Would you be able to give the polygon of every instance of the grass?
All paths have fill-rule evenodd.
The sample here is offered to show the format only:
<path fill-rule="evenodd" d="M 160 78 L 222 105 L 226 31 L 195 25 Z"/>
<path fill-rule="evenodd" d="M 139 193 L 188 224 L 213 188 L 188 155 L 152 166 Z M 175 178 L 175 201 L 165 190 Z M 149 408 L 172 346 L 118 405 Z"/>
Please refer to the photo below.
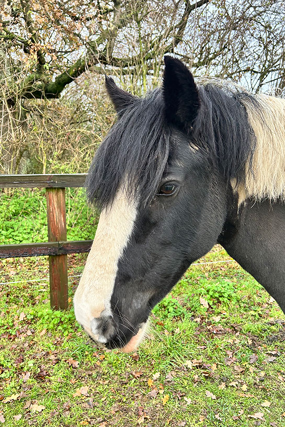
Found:
<path fill-rule="evenodd" d="M 53 312 L 49 309 L 48 272 L 47 260 L 43 258 L 0 261 L 4 281 L 19 282 L 0 286 L 0 423 L 9 426 L 70 426 L 93 425 L 98 427 L 161 426 L 226 426 L 285 426 L 285 351 L 284 315 L 264 289 L 226 255 L 219 246 L 189 269 L 170 294 L 154 310 L 148 337 L 135 354 L 123 354 L 118 351 L 107 351 L 96 347 L 87 337 L 75 321 L 72 306 L 72 297 L 86 256 L 69 256 L 70 292 L 70 310 L 66 312 Z"/>

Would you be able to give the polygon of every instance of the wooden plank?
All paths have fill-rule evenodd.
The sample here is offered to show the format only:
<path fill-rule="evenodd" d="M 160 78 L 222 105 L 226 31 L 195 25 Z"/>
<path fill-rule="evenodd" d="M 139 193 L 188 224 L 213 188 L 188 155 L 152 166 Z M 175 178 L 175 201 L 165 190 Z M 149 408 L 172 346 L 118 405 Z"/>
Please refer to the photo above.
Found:
<path fill-rule="evenodd" d="M 67 240 L 66 223 L 65 192 L 65 188 L 47 188 L 46 192 L 48 221 L 48 238 L 51 242 L 63 240 Z M 49 256 L 50 295 L 50 299 L 51 307 L 57 310 L 62 309 L 68 309 L 68 285 L 67 262 L 67 255 L 60 255 L 58 256 Z"/>
<path fill-rule="evenodd" d="M 76 253 L 85 253 L 90 251 L 93 241 L 91 240 L 87 240 L 85 241 L 67 241 L 38 243 L 24 244 L 0 245 L 0 258 L 32 257 L 36 256 L 63 255 L 71 254 Z"/>
<path fill-rule="evenodd" d="M 83 174 L 43 174 L 15 175 L 0 175 L 0 188 L 56 188 L 79 187 L 84 187 L 85 179 L 86 181 L 87 174 L 81 173 Z"/>

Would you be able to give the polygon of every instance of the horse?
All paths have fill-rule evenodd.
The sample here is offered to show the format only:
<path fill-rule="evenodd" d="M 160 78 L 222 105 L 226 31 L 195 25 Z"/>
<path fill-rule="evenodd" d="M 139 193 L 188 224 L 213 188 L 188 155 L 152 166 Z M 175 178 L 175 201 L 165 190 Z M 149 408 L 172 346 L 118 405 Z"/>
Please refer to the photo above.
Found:
<path fill-rule="evenodd" d="M 100 207 L 101 212 L 96 235 L 74 298 L 74 307 L 77 320 L 93 340 L 109 349 L 119 348 L 127 352 L 134 351 L 143 339 L 152 308 L 165 297 L 192 263 L 207 253 L 217 243 L 264 287 L 285 313 L 285 100 L 261 94 L 254 95 L 235 85 L 218 80 L 198 81 L 181 61 L 166 55 L 162 87 L 154 90 L 141 99 L 119 88 L 111 77 L 106 77 L 107 92 L 117 112 L 117 120 L 95 154 L 87 179 L 87 193 L 89 201 Z"/>

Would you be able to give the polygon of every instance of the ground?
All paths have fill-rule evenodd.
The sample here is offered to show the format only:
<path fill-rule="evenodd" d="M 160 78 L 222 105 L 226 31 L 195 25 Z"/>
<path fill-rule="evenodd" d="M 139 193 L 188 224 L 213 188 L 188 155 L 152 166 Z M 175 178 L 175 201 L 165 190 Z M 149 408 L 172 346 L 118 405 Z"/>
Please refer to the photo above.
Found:
<path fill-rule="evenodd" d="M 72 298 L 83 268 L 85 256 L 77 255 L 69 257 L 70 310 L 66 312 L 54 312 L 49 309 L 48 274 L 47 258 L 33 258 L 1 261 L 0 310 L 0 424 L 11 426 L 67 426 L 94 425 L 98 427 L 169 426 L 220 426 L 228 427 L 235 426 L 285 426 L 285 317 L 273 299 L 218 246 L 211 253 L 189 269 L 170 295 L 155 308 L 147 338 L 135 354 L 126 354 L 97 348 L 76 323 L 72 307 Z"/>

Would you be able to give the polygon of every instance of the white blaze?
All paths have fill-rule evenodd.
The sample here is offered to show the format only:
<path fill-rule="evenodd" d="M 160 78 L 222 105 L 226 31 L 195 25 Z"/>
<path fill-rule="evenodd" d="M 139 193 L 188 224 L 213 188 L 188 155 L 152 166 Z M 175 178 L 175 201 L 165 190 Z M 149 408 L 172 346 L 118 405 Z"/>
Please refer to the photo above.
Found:
<path fill-rule="evenodd" d="M 99 317 L 104 310 L 104 315 L 111 315 L 111 307 L 110 303 L 118 268 L 118 262 L 127 244 L 133 230 L 135 220 L 137 211 L 137 202 L 127 198 L 124 190 L 120 188 L 111 207 L 103 210 L 100 217 L 94 241 L 90 252 L 88 256 L 84 271 L 74 297 L 74 304 L 76 319 L 93 338 L 98 341 L 104 342 L 104 339 L 95 335 L 91 330 L 91 320 Z"/>

